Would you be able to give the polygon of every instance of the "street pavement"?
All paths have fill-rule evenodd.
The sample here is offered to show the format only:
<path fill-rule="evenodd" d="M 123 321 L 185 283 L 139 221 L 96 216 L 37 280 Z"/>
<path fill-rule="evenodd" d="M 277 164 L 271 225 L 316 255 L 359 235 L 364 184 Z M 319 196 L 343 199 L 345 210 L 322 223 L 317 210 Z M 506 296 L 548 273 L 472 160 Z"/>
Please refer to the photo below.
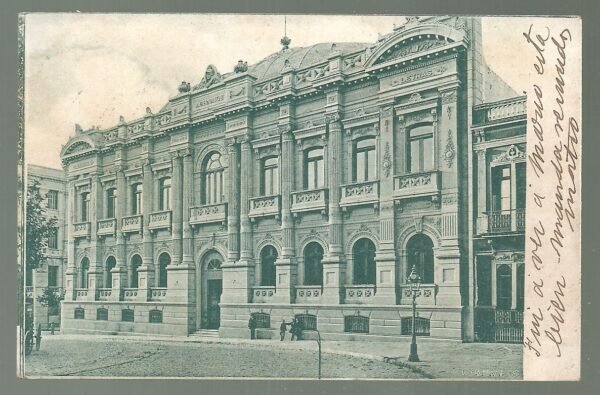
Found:
<path fill-rule="evenodd" d="M 290 341 L 208 338 L 193 337 L 72 335 L 48 335 L 43 338 L 40 351 L 35 351 L 25 359 L 25 372 L 27 377 L 56 376 L 180 377 L 264 377 L 287 378 L 318 378 L 318 347 L 315 341 Z M 395 342 L 322 341 L 322 378 L 404 379 L 456 379 L 517 380 L 522 377 L 522 345 L 463 343 L 455 341 L 419 338 L 419 355 L 422 362 L 410 363 L 406 361 L 411 339 L 404 339 Z"/>

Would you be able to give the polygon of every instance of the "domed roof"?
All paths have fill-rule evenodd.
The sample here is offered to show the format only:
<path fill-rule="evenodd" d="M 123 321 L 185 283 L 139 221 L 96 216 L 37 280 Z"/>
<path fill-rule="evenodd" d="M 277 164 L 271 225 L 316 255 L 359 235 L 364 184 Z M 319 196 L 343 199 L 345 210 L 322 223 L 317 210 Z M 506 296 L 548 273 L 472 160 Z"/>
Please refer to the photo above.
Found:
<path fill-rule="evenodd" d="M 287 59 L 291 68 L 298 69 L 320 63 L 325 62 L 334 51 L 338 51 L 343 55 L 358 51 L 365 48 L 371 44 L 363 43 L 321 43 L 306 47 L 301 47 L 285 49 L 272 54 L 255 64 L 248 67 L 248 73 L 260 80 L 266 80 L 278 76 L 285 65 Z"/>

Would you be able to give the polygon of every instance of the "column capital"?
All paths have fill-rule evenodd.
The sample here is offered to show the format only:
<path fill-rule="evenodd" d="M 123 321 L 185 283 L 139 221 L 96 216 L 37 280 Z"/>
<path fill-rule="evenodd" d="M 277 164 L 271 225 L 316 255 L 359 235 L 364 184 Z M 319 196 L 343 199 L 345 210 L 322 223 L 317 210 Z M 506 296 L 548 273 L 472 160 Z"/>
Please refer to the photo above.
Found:
<path fill-rule="evenodd" d="M 325 117 L 325 123 L 330 125 L 331 126 L 338 126 L 341 130 L 341 126 L 340 119 L 341 121 L 341 116 L 339 112 L 332 112 L 334 113 L 326 114 Z"/>

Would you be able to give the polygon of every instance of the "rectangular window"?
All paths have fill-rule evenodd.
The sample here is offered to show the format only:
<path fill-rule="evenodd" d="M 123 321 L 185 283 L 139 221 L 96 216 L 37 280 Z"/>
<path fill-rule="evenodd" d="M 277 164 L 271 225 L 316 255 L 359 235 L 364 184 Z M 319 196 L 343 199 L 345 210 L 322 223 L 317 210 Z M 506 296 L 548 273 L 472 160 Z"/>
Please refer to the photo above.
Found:
<path fill-rule="evenodd" d="M 47 200 L 47 208 L 56 210 L 57 208 L 58 210 L 58 191 L 54 190 L 49 190 L 46 196 Z"/>
<path fill-rule="evenodd" d="M 409 135 L 408 154 L 408 171 L 414 173 L 419 172 L 430 171 L 434 169 L 434 153 L 433 130 L 432 126 L 420 126 L 411 130 Z"/>
<path fill-rule="evenodd" d="M 278 158 L 268 158 L 263 161 L 261 193 L 265 196 L 274 195 L 279 194 L 279 181 L 278 162 Z"/>
<path fill-rule="evenodd" d="M 377 176 L 376 151 L 375 145 L 376 141 L 374 138 L 368 138 L 357 141 L 354 145 L 353 164 L 353 178 L 355 182 L 363 182 L 376 179 Z"/>
<path fill-rule="evenodd" d="M 149 313 L 149 323 L 162 323 L 163 321 L 163 312 L 160 310 L 151 310 Z"/>
<path fill-rule="evenodd" d="M 511 210 L 511 169 L 509 164 L 504 166 L 497 166 L 492 169 L 492 211 L 505 211 Z"/>
<path fill-rule="evenodd" d="M 97 311 L 97 320 L 108 320 L 108 309 L 104 308 L 98 308 Z"/>
<path fill-rule="evenodd" d="M 130 309 L 123 309 L 122 312 L 122 318 L 121 320 L 125 322 L 134 322 L 134 310 Z"/>
<path fill-rule="evenodd" d="M 57 287 L 58 285 L 58 266 L 48 266 L 48 287 Z"/>
<path fill-rule="evenodd" d="M 83 308 L 79 307 L 74 309 L 74 319 L 85 319 L 85 311 Z"/>
<path fill-rule="evenodd" d="M 369 317 L 355 316 L 344 316 L 344 332 L 357 333 L 369 333 Z"/>
<path fill-rule="evenodd" d="M 86 192 L 86 193 L 81 194 L 81 222 L 88 222 L 89 220 L 90 199 L 90 194 Z"/>
<path fill-rule="evenodd" d="M 132 195 L 132 215 L 137 215 L 142 214 L 142 194 L 143 190 L 141 184 L 137 184 L 133 186 Z"/>
<path fill-rule="evenodd" d="M 106 218 L 115 218 L 116 214 L 117 196 L 116 191 L 117 190 L 113 188 L 108 190 L 107 190 L 106 194 L 107 198 L 107 209 Z"/>
<path fill-rule="evenodd" d="M 312 149 L 306 152 L 305 157 L 305 171 L 304 188 L 310 190 L 315 189 L 322 188 L 324 184 L 324 171 L 323 148 L 315 148 L 317 149 Z"/>
<path fill-rule="evenodd" d="M 420 317 L 416 317 L 415 322 L 415 332 L 416 336 L 430 336 L 430 320 L 426 318 Z M 401 335 L 412 335 L 412 317 L 401 318 Z"/>
<path fill-rule="evenodd" d="M 51 249 L 58 249 L 58 228 L 53 228 L 48 237 L 48 248 Z"/>

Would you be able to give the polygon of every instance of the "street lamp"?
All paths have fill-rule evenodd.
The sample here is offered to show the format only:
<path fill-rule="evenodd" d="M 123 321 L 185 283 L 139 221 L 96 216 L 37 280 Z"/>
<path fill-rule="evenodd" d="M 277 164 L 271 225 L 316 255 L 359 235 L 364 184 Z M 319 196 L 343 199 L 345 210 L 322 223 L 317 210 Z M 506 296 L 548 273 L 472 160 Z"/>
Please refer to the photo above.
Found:
<path fill-rule="evenodd" d="M 420 362 L 417 350 L 416 333 L 416 297 L 420 295 L 421 278 L 416 272 L 416 267 L 417 266 L 413 265 L 410 275 L 408 276 L 408 280 L 412 297 L 412 338 L 409 357 L 408 356 L 408 361 L 413 362 Z"/>

